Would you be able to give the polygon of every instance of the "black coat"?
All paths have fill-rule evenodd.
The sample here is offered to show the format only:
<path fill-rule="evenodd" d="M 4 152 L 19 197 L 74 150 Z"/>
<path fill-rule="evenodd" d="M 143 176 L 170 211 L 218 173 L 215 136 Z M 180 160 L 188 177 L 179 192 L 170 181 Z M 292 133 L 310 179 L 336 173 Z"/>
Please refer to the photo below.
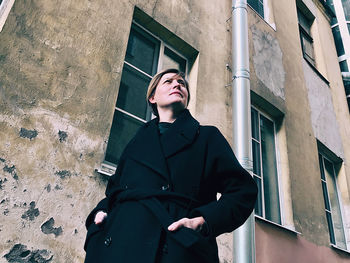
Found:
<path fill-rule="evenodd" d="M 244 222 L 253 210 L 257 194 L 256 184 L 248 172 L 243 169 L 235 157 L 230 146 L 218 129 L 212 126 L 201 126 L 186 109 L 163 135 L 159 135 L 157 118 L 145 124 L 125 148 L 116 172 L 109 180 L 106 191 L 106 196 L 89 215 L 86 221 L 88 231 L 85 244 L 86 256 L 85 263 L 116 262 L 124 263 L 183 262 L 218 262 L 216 236 L 234 230 Z M 208 226 L 208 233 L 204 235 L 188 228 L 183 228 L 175 233 L 171 233 L 165 229 L 170 223 L 184 217 L 194 217 L 202 215 Z M 100 210 L 106 211 L 108 216 L 102 225 L 98 226 L 93 223 L 95 213 Z M 217 200 L 217 193 L 221 193 L 221 197 Z"/>

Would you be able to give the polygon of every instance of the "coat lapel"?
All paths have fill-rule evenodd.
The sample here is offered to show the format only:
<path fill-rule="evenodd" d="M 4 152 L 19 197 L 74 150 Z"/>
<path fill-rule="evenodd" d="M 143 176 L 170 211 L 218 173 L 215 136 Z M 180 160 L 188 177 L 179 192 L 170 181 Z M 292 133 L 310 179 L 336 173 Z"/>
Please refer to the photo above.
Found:
<path fill-rule="evenodd" d="M 165 158 L 167 158 L 175 154 L 193 142 L 195 138 L 199 131 L 199 123 L 191 116 L 190 112 L 186 109 L 176 120 L 164 134 L 160 138 L 163 151 Z"/>
<path fill-rule="evenodd" d="M 160 174 L 167 179 L 170 178 L 166 162 L 166 158 L 167 158 L 175 154 L 187 146 L 192 143 L 199 131 L 199 123 L 191 115 L 188 110 L 184 110 L 184 111 L 161 137 L 159 136 L 158 127 L 158 118 L 154 119 L 146 124 L 135 137 L 128 150 L 129 157 L 140 163 L 152 169 Z"/>
<path fill-rule="evenodd" d="M 135 160 L 152 169 L 167 179 L 169 178 L 168 170 L 162 149 L 160 143 L 158 129 L 157 125 L 158 121 L 156 118 L 145 125 L 135 137 L 134 142 L 130 145 L 129 152 L 130 158 Z"/>

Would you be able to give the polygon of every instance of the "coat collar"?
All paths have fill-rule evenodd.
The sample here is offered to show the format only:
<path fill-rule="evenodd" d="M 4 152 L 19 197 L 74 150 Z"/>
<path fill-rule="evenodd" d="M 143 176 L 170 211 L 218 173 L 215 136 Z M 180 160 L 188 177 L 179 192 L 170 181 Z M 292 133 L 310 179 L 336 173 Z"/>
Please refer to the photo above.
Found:
<path fill-rule="evenodd" d="M 145 124 L 145 125 L 136 135 L 128 150 L 130 154 L 129 157 L 149 167 L 168 179 L 169 177 L 169 173 L 167 168 L 166 159 L 180 151 L 193 142 L 199 131 L 199 123 L 191 116 L 190 112 L 186 109 L 180 115 L 176 120 L 162 136 L 159 135 L 158 126 L 159 119 L 156 118 Z"/>

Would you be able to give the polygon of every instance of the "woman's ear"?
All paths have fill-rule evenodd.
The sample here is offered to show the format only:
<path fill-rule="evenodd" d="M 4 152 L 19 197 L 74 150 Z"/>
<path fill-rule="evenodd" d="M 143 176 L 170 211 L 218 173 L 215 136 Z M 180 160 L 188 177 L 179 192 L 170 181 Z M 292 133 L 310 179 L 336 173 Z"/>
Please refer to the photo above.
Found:
<path fill-rule="evenodd" d="M 154 100 L 154 95 L 149 98 L 149 102 L 152 104 L 156 103 L 155 98 Z"/>

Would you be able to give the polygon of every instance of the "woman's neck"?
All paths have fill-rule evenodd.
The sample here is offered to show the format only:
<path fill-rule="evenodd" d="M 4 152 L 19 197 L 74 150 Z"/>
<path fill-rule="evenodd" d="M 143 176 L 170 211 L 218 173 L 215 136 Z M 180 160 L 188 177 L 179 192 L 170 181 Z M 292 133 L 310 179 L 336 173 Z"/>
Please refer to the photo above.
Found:
<path fill-rule="evenodd" d="M 175 111 L 171 108 L 162 108 L 158 107 L 159 122 L 164 122 L 173 123 L 182 111 Z"/>

